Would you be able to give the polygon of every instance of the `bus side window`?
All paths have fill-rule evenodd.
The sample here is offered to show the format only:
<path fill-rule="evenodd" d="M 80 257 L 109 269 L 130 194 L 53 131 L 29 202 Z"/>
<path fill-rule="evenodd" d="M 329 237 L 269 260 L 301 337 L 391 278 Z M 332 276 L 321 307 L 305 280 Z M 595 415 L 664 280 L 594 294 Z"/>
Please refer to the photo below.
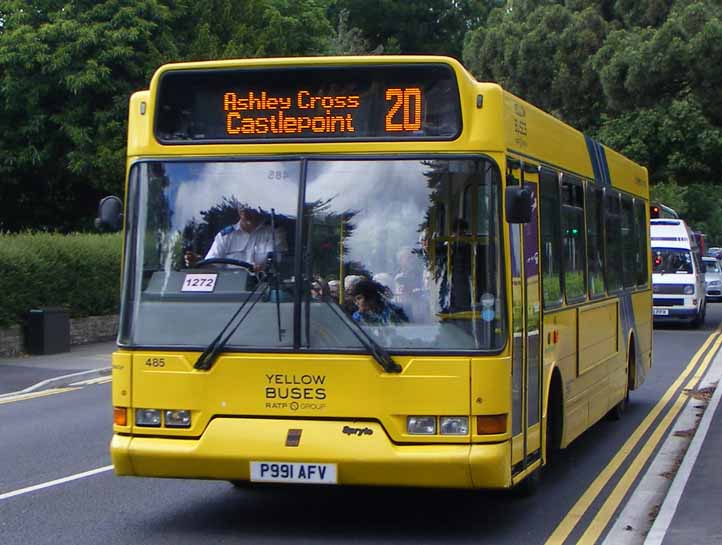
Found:
<path fill-rule="evenodd" d="M 620 198 L 619 193 L 606 187 L 604 193 L 605 240 L 606 244 L 606 249 L 605 254 L 606 260 L 605 265 L 608 290 L 611 292 L 618 291 L 622 288 L 623 280 L 622 276 L 623 266 L 623 242 L 621 236 L 621 221 Z"/>
<path fill-rule="evenodd" d="M 561 264 L 560 202 L 559 193 L 559 185 L 557 173 L 543 167 L 540 173 L 540 193 L 541 233 L 541 263 L 544 308 L 556 307 L 562 303 Z"/>
<path fill-rule="evenodd" d="M 635 264 L 636 278 L 636 285 L 641 287 L 647 286 L 648 282 L 648 223 L 646 217 L 646 212 L 647 206 L 645 202 L 635 198 L 634 208 L 637 237 L 637 246 L 635 254 L 636 266 Z"/>
<path fill-rule="evenodd" d="M 637 240 L 638 234 L 635 225 L 633 202 L 631 197 L 624 195 L 621 198 L 622 207 L 621 224 L 623 255 L 623 284 L 625 288 L 635 286 L 637 273 L 636 274 L 637 261 L 636 254 L 639 247 Z"/>
<path fill-rule="evenodd" d="M 584 228 L 583 187 L 579 178 L 567 175 L 563 175 L 561 184 L 564 261 L 564 283 L 567 302 L 583 300 L 586 294 L 585 272 L 586 254 Z"/>
<path fill-rule="evenodd" d="M 587 187 L 586 212 L 587 228 L 588 260 L 588 282 L 590 299 L 604 296 L 605 292 L 604 265 L 604 227 L 602 219 L 603 192 L 601 187 L 592 182 L 588 182 Z"/>

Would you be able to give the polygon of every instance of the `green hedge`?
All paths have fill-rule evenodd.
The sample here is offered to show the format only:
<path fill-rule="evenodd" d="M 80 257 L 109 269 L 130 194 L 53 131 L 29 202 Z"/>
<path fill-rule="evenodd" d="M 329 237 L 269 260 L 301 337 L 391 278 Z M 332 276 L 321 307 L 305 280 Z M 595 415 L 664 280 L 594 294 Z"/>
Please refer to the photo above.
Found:
<path fill-rule="evenodd" d="M 0 327 L 22 323 L 29 310 L 46 307 L 65 307 L 73 318 L 114 313 L 118 311 L 120 290 L 121 234 L 78 234 L 66 235 L 43 233 L 0 234 Z"/>

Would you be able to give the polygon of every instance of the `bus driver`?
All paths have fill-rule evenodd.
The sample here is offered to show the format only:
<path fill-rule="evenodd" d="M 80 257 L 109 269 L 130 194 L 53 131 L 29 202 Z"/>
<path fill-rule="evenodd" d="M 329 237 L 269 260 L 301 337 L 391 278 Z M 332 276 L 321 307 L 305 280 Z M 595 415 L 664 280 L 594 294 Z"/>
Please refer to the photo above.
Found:
<path fill-rule="evenodd" d="M 264 216 L 259 210 L 240 204 L 238 208 L 239 219 L 237 223 L 226 227 L 217 233 L 211 246 L 204 259 L 219 258 L 228 258 L 246 262 L 252 264 L 256 272 L 264 269 L 268 254 L 274 251 L 274 237 L 270 223 L 264 222 Z M 276 263 L 280 262 L 282 256 L 288 249 L 285 234 L 281 229 L 275 228 L 275 241 Z M 189 266 L 193 266 L 198 259 L 198 255 L 188 252 L 186 256 L 186 261 Z"/>

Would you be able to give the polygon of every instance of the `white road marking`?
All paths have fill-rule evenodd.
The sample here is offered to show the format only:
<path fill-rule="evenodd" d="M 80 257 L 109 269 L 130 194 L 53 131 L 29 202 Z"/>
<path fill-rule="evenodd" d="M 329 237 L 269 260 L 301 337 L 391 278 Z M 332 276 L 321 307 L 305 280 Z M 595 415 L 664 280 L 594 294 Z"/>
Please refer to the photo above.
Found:
<path fill-rule="evenodd" d="M 68 482 L 95 475 L 101 473 L 109 471 L 113 469 L 113 465 L 106 466 L 69 476 L 39 484 L 24 488 L 2 494 L 0 494 L 0 501 L 38 490 L 55 486 Z"/>
<path fill-rule="evenodd" d="M 70 386 L 81 386 L 97 384 L 102 384 L 107 383 L 112 381 L 112 377 L 108 376 L 102 376 L 82 381 L 75 382 L 70 384 Z"/>
<path fill-rule="evenodd" d="M 38 398 L 66 392 L 75 391 L 80 388 L 66 387 L 68 388 L 58 388 L 46 390 L 38 392 L 16 395 L 10 397 L 6 397 L 0 398 L 0 405 L 25 400 Z"/>

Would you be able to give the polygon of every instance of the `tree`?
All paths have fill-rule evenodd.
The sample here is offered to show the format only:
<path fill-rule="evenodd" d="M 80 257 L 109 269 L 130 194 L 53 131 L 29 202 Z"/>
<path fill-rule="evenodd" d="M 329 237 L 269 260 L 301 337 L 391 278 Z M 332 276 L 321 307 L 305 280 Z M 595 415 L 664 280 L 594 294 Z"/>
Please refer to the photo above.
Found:
<path fill-rule="evenodd" d="M 0 215 L 3 229 L 14 230 L 31 227 L 67 230 L 90 225 L 99 197 L 105 193 L 122 193 L 125 164 L 124 152 L 128 97 L 132 91 L 145 86 L 154 68 L 176 53 L 169 27 L 169 9 L 155 0 L 78 0 L 69 3 L 56 0 L 9 0 L 2 3 L 3 24 L 0 39 L 0 146 L 4 154 L 0 166 Z"/>
<path fill-rule="evenodd" d="M 383 46 L 379 46 L 370 52 L 369 44 L 364 38 L 361 30 L 354 27 L 350 27 L 348 22 L 349 16 L 348 10 L 344 9 L 338 15 L 338 22 L 336 27 L 332 32 L 331 38 L 328 51 L 330 55 L 350 55 L 379 54 L 383 52 Z"/>
<path fill-rule="evenodd" d="M 188 9 L 188 16 L 183 21 L 179 21 L 178 35 L 186 37 L 178 43 L 182 58 L 190 60 L 310 55 L 321 54 L 327 50 L 332 30 L 326 14 L 330 0 L 254 0 L 241 2 L 236 0 L 210 0 L 192 4 Z"/>
<path fill-rule="evenodd" d="M 720 229 L 714 216 L 720 214 L 714 191 L 704 191 L 719 182 L 722 172 L 722 103 L 719 99 L 719 89 L 722 84 L 722 67 L 711 59 L 722 59 L 722 6 L 715 0 L 516 0 L 505 7 L 493 10 L 486 24 L 466 34 L 464 61 L 478 78 L 495 80 L 518 95 L 648 167 L 651 181 L 662 201 L 684 212 L 690 223 L 716 234 Z"/>
<path fill-rule="evenodd" d="M 485 24 L 472 30 L 466 35 L 463 58 L 466 65 L 479 80 L 497 82 L 512 92 L 548 112 L 558 116 L 575 127 L 588 130 L 599 123 L 599 118 L 606 106 L 598 76 L 591 62 L 591 58 L 603 44 L 609 26 L 597 6 L 583 7 L 577 11 L 558 2 L 528 0 L 524 2 L 514 2 L 513 9 L 499 8 L 494 10 Z"/>
<path fill-rule="evenodd" d="M 385 53 L 419 54 L 441 54 L 461 58 L 463 38 L 467 30 L 481 24 L 492 6 L 502 4 L 504 0 L 418 0 L 411 2 L 404 0 L 339 0 L 331 7 L 329 18 L 336 21 L 339 13 L 345 10 L 349 15 L 349 24 L 360 29 L 366 42 L 373 47 L 382 46 Z"/>
<path fill-rule="evenodd" d="M 0 0 L 0 172 L 0 229 L 15 230 L 30 228 L 70 230 L 91 227 L 99 197 L 109 193 L 122 194 L 125 171 L 125 148 L 128 98 L 133 91 L 147 88 L 152 75 L 159 66 L 169 61 L 270 56 L 287 56 L 324 53 L 328 49 L 332 29 L 326 17 L 329 0 L 210 0 L 206 3 L 183 0 Z"/>
<path fill-rule="evenodd" d="M 692 2 L 675 2 L 658 28 L 630 28 L 613 31 L 593 60 L 610 107 L 599 132 L 599 138 L 648 166 L 653 180 L 673 180 L 683 184 L 706 182 L 715 183 L 722 173 L 722 105 L 719 100 L 719 87 L 722 83 L 722 71 L 718 65 L 712 66 L 708 59 L 722 57 L 722 8 L 715 2 L 698 1 Z"/>

